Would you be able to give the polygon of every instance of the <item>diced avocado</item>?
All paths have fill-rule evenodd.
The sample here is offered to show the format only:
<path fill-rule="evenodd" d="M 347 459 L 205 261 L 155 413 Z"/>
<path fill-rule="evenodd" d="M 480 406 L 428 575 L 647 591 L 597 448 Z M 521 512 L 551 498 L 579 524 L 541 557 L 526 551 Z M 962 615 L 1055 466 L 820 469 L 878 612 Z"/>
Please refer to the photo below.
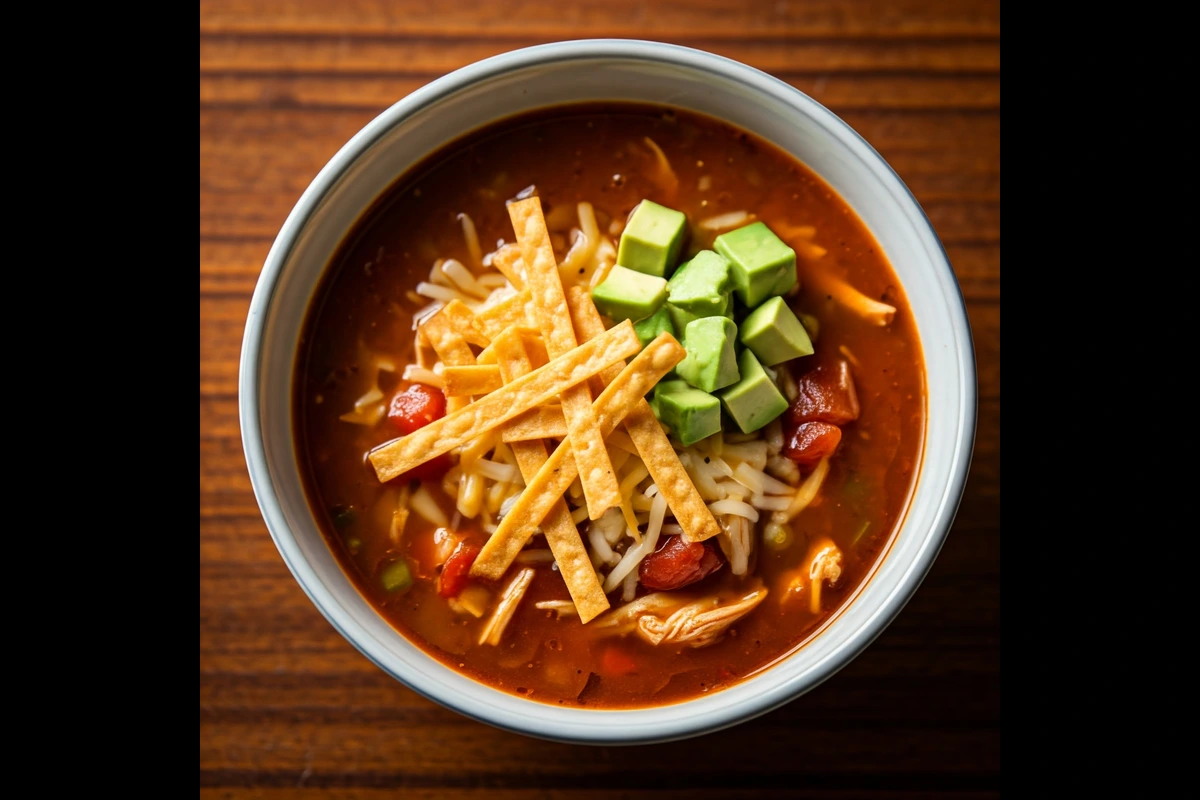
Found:
<path fill-rule="evenodd" d="M 732 286 L 729 260 L 712 250 L 703 250 L 690 260 L 681 265 L 671 278 L 668 284 L 671 305 L 700 317 L 721 315 L 725 311 Z"/>
<path fill-rule="evenodd" d="M 686 216 L 681 212 L 670 209 L 648 200 L 643 200 L 634 211 L 621 236 L 616 263 L 631 270 L 649 275 L 665 277 L 673 270 L 678 260 L 686 229 Z"/>
<path fill-rule="evenodd" d="M 642 345 L 644 347 L 665 331 L 675 336 L 676 332 L 669 315 L 667 307 L 663 306 L 650 316 L 643 319 L 634 324 L 634 330 Z"/>
<path fill-rule="evenodd" d="M 787 410 L 788 403 L 750 350 L 744 350 L 739 357 L 738 364 L 741 377 L 736 383 L 717 393 L 726 411 L 745 434 L 758 430 Z"/>
<path fill-rule="evenodd" d="M 721 430 L 720 401 L 711 394 L 691 387 L 684 381 L 666 381 L 658 384 L 655 393 L 655 399 L 661 415 L 660 420 L 671 429 L 672 434 L 686 447 Z"/>
<path fill-rule="evenodd" d="M 650 406 L 656 418 L 661 422 L 663 422 L 662 412 L 658 400 L 657 393 L 653 391 L 645 398 Z"/>
<path fill-rule="evenodd" d="M 655 313 L 667 297 L 667 281 L 662 278 L 637 272 L 618 265 L 613 267 L 604 281 L 592 290 L 592 297 L 598 310 L 617 323 L 628 319 L 639 320 Z"/>
<path fill-rule="evenodd" d="M 772 366 L 798 357 L 812 354 L 814 350 L 806 330 L 782 298 L 777 296 L 766 301 L 744 319 L 739 329 L 739 340 L 756 355 L 761 364 Z"/>
<path fill-rule="evenodd" d="M 693 321 L 710 316 L 724 316 L 733 320 L 732 310 L 733 306 L 732 295 L 726 295 L 724 307 L 711 313 L 699 314 L 679 308 L 672 303 L 669 298 L 665 305 L 676 330 L 686 335 L 686 328 Z"/>
<path fill-rule="evenodd" d="M 771 294 L 774 296 L 786 295 L 797 283 L 797 274 L 794 260 L 790 266 L 781 271 Z"/>
<path fill-rule="evenodd" d="M 684 335 L 685 359 L 675 367 L 677 374 L 693 386 L 706 392 L 711 392 L 734 383 L 740 378 L 734 346 L 737 335 L 737 326 L 725 316 L 700 318 L 688 324 Z"/>
<path fill-rule="evenodd" d="M 717 237 L 713 247 L 731 262 L 731 272 L 734 288 L 744 305 L 752 310 L 770 296 L 782 294 L 791 289 L 796 281 L 795 251 L 782 241 L 762 222 L 756 222 Z"/>

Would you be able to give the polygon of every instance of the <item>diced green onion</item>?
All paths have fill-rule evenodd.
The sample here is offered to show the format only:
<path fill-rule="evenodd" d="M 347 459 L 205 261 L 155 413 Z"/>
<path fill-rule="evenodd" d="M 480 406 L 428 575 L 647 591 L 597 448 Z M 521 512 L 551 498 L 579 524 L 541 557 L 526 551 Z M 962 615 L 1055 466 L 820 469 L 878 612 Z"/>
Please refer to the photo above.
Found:
<path fill-rule="evenodd" d="M 380 577 L 383 588 L 389 592 L 395 592 L 407 590 L 414 582 L 407 562 L 402 559 L 387 566 L 382 572 Z"/>
<path fill-rule="evenodd" d="M 351 536 L 346 539 L 346 546 L 351 554 L 357 554 L 361 548 L 363 543 L 361 539 L 357 537 Z"/>
<path fill-rule="evenodd" d="M 857 545 L 858 542 L 871 526 L 870 520 L 864 520 L 854 538 L 852 541 L 852 545 Z"/>

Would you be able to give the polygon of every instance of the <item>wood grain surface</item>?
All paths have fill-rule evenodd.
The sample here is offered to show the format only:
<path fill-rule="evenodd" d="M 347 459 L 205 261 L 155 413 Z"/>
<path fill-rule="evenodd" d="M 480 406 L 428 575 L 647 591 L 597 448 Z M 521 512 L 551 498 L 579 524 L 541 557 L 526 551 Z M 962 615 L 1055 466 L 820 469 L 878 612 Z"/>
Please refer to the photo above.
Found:
<path fill-rule="evenodd" d="M 478 2 L 463 0 L 200 0 L 200 784 L 202 797 L 310 798 L 457 797 L 541 798 L 978 797 L 999 795 L 1000 768 L 1000 13 L 998 0 L 748 0 L 605 0 Z M 632 748 L 594 748 L 554 744 L 500 732 L 435 705 L 401 686 L 361 656 L 322 618 L 289 574 L 272 543 L 255 503 L 241 450 L 236 406 L 238 353 L 250 295 L 273 237 L 308 182 L 346 140 L 385 107 L 441 74 L 484 57 L 545 41 L 604 36 L 659 39 L 709 50 L 769 71 L 832 108 L 878 149 L 913 190 L 943 239 L 968 302 L 979 369 L 979 425 L 971 475 L 953 532 L 927 580 L 893 625 L 853 663 L 815 691 L 753 722 L 687 742 Z"/>

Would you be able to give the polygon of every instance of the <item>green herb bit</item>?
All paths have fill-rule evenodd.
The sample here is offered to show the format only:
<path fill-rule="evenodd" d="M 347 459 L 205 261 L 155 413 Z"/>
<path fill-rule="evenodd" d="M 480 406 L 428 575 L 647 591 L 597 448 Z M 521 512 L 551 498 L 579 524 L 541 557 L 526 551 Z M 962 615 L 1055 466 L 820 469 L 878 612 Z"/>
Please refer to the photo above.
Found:
<path fill-rule="evenodd" d="M 413 582 L 412 574 L 406 561 L 402 559 L 387 566 L 381 574 L 380 578 L 383 588 L 387 591 L 393 593 L 406 590 L 412 586 Z"/>

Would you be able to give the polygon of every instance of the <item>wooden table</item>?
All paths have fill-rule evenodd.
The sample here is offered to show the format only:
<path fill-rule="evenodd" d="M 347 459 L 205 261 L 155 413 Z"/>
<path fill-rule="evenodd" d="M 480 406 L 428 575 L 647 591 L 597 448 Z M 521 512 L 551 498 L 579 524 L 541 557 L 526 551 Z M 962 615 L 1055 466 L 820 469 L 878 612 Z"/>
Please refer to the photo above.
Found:
<path fill-rule="evenodd" d="M 718 797 L 998 795 L 1000 759 L 999 623 L 1000 619 L 1000 33 L 998 0 L 782 0 L 778 2 L 587 0 L 526 0 L 511 3 L 458 0 L 200 0 L 200 783 L 205 797 L 544 797 Z M 946 246 L 968 301 L 979 365 L 979 427 L 971 476 L 955 528 L 931 574 L 896 622 L 861 656 L 821 688 L 749 724 L 688 742 L 623 749 L 558 745 L 500 732 L 424 700 L 375 668 L 334 631 L 296 585 L 271 542 L 253 498 L 240 445 L 236 404 L 239 347 L 249 299 L 272 238 L 309 180 L 350 136 L 385 107 L 437 76 L 488 55 L 547 41 L 600 36 L 654 38 L 710 50 L 768 70 L 823 102 L 865 136 L 898 171 L 924 206 Z"/>

